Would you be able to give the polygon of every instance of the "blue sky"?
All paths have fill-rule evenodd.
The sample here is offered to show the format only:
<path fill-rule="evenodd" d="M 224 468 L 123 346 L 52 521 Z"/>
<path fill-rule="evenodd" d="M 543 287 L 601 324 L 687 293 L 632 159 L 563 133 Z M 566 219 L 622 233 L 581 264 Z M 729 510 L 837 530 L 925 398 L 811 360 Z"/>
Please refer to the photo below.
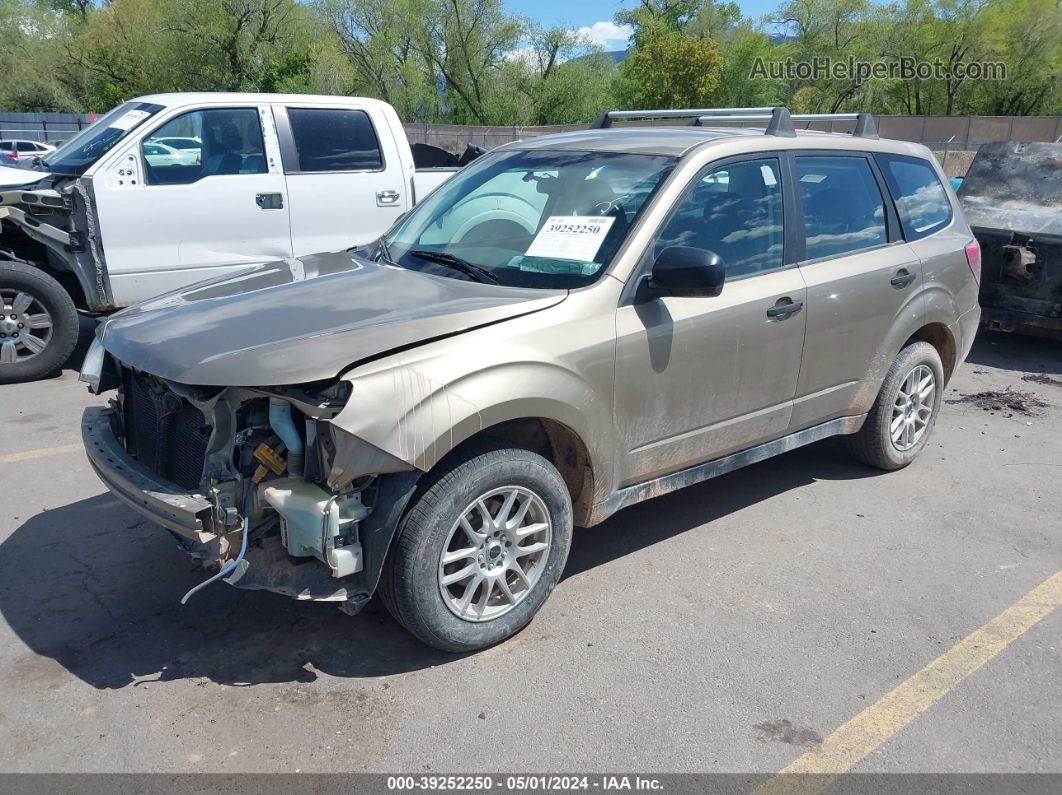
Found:
<path fill-rule="evenodd" d="M 548 26 L 560 25 L 572 28 L 587 28 L 587 33 L 607 50 L 622 49 L 626 46 L 622 31 L 618 30 L 612 21 L 614 14 L 622 8 L 631 8 L 637 5 L 637 0 L 504 0 L 507 8 L 522 15 L 530 17 Z M 781 4 L 777 0 L 738 0 L 745 15 L 759 17 L 771 12 Z"/>

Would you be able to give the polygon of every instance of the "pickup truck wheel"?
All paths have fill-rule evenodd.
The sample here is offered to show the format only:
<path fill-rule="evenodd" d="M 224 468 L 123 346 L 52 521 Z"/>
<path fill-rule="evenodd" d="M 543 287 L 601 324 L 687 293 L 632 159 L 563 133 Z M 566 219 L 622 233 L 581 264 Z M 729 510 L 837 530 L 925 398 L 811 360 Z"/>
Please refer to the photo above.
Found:
<path fill-rule="evenodd" d="M 876 400 L 861 430 L 848 438 L 849 448 L 855 458 L 871 466 L 886 470 L 897 470 L 910 464 L 926 444 L 935 424 L 942 398 L 944 380 L 941 359 L 935 348 L 927 342 L 915 342 L 901 350 L 885 378 Z"/>
<path fill-rule="evenodd" d="M 55 372 L 67 361 L 77 343 L 78 331 L 78 316 L 72 300 L 60 284 L 49 275 L 31 265 L 18 262 L 0 261 L 0 384 L 37 380 Z"/>
<path fill-rule="evenodd" d="M 561 576 L 570 545 L 573 521 L 570 495 L 558 471 L 545 459 L 535 453 L 498 444 L 479 448 L 454 463 L 423 492 L 404 517 L 381 579 L 380 595 L 388 609 L 401 624 L 424 643 L 447 652 L 469 652 L 491 646 L 515 634 L 530 622 Z"/>

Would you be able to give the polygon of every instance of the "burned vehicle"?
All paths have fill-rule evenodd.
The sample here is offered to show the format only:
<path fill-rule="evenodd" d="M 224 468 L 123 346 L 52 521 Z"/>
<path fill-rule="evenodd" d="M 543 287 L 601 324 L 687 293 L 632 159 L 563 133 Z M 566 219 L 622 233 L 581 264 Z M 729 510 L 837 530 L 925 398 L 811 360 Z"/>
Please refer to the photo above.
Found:
<path fill-rule="evenodd" d="M 988 328 L 1062 339 L 1062 143 L 992 143 L 981 146 L 958 193 L 968 220 L 982 248 L 983 272 L 980 293 L 983 324 Z"/>
<path fill-rule="evenodd" d="M 785 109 L 772 109 L 767 130 L 702 127 L 594 129 L 511 143 L 479 159 L 435 191 L 376 242 L 350 251 L 281 260 L 149 300 L 104 320 L 81 375 L 97 394 L 115 393 L 109 406 L 86 409 L 82 431 L 90 464 L 118 499 L 174 533 L 187 550 L 218 568 L 211 581 L 326 602 L 354 614 L 377 592 L 398 621 L 425 643 L 453 652 L 479 649 L 507 638 L 528 624 L 561 577 L 575 526 L 593 526 L 627 506 L 831 436 L 845 433 L 857 459 L 884 470 L 908 466 L 928 442 L 948 380 L 966 356 L 978 324 L 978 247 L 931 152 L 918 145 L 879 139 L 862 116 L 853 135 L 797 133 Z"/>

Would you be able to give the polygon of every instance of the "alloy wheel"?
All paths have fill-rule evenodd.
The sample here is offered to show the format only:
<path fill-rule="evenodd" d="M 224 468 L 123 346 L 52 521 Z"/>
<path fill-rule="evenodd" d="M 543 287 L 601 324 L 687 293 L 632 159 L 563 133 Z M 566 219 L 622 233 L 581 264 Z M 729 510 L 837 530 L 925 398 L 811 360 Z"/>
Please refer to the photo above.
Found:
<path fill-rule="evenodd" d="M 438 579 L 441 595 L 449 610 L 463 620 L 478 622 L 493 620 L 511 611 L 529 595 L 542 575 L 552 545 L 552 524 L 546 505 L 538 495 L 523 487 L 506 485 L 483 494 L 469 505 L 450 529 L 438 564 Z"/>
<path fill-rule="evenodd" d="M 44 351 L 52 338 L 53 328 L 53 320 L 50 314 L 36 297 L 25 291 L 13 289 L 1 289 L 0 294 L 0 364 L 17 364 L 31 359 Z"/>
<path fill-rule="evenodd" d="M 891 440 L 896 449 L 902 452 L 909 450 L 919 442 L 925 433 L 932 415 L 936 381 L 931 369 L 925 365 L 918 365 L 905 377 L 894 402 L 890 427 Z"/>

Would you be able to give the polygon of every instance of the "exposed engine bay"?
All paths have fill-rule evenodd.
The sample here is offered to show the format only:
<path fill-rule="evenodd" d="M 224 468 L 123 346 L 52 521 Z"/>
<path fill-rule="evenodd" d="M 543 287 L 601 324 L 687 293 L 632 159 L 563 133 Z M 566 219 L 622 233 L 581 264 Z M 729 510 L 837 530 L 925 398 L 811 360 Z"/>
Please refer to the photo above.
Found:
<path fill-rule="evenodd" d="M 344 381 L 273 390 L 233 387 L 188 387 L 122 366 L 108 356 L 93 391 L 117 388 L 117 395 L 95 420 L 86 420 L 86 445 L 95 468 L 121 499 L 137 501 L 137 496 L 111 482 L 93 457 L 102 451 L 112 472 L 119 454 L 131 458 L 116 470 L 158 479 L 153 488 L 137 488 L 170 506 L 172 517 L 151 516 L 176 535 L 183 550 L 219 569 L 216 577 L 240 588 L 269 590 L 299 599 L 337 602 L 346 612 L 355 612 L 371 597 L 399 511 L 417 478 L 415 470 L 400 475 L 347 477 L 335 466 L 337 450 L 356 441 L 329 422 L 346 404 L 351 385 Z"/>

